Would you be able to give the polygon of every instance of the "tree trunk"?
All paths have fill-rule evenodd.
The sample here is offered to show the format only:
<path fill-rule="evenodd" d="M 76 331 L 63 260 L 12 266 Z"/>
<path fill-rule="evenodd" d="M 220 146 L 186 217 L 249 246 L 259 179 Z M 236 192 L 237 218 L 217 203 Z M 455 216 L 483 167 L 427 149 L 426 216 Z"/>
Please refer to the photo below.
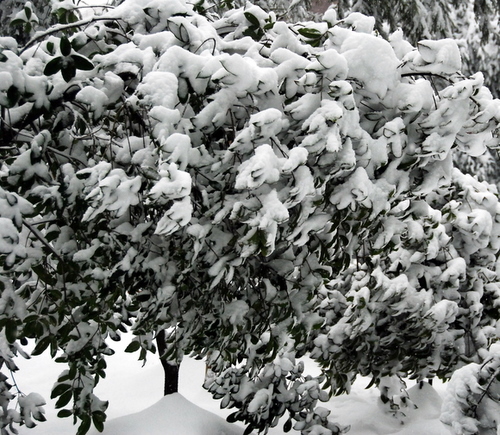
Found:
<path fill-rule="evenodd" d="M 157 346 L 161 362 L 164 372 L 164 396 L 178 392 L 179 365 L 175 364 L 171 364 L 161 357 L 165 353 L 166 349 L 165 340 L 165 331 L 161 329 L 158 333 L 156 338 Z"/>

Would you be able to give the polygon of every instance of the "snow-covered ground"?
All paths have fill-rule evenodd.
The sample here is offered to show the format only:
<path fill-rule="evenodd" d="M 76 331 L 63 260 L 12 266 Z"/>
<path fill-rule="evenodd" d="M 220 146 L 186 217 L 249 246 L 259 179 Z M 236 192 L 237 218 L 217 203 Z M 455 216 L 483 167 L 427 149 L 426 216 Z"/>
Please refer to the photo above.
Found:
<path fill-rule="evenodd" d="M 104 435 L 242 435 L 244 427 L 227 423 L 224 417 L 235 410 L 221 410 L 218 403 L 201 387 L 206 369 L 202 361 L 187 359 L 181 367 L 180 380 L 180 394 L 162 397 L 163 375 L 161 366 L 155 355 L 151 355 L 150 359 L 144 367 L 137 359 L 137 354 L 126 354 L 119 350 L 116 355 L 108 359 L 107 377 L 98 385 L 98 397 L 109 401 L 108 418 L 104 431 Z M 409 389 L 410 397 L 418 408 L 408 411 L 406 420 L 403 425 L 395 418 L 382 412 L 378 399 L 378 389 L 365 389 L 368 379 L 361 379 L 354 384 L 351 394 L 334 398 L 325 406 L 332 410 L 331 415 L 336 422 L 351 426 L 350 435 L 448 435 L 452 432 L 439 421 L 441 398 L 446 386 L 439 384 L 434 388 L 426 384 L 422 390 L 416 386 Z M 53 363 L 48 356 L 44 355 L 28 360 L 19 360 L 20 371 L 16 379 L 22 391 L 26 393 L 33 391 L 39 392 L 46 398 L 50 397 L 50 390 L 58 374 L 63 370 L 64 366 Z M 57 419 L 53 401 L 49 400 L 46 409 L 47 422 L 40 424 L 34 429 L 21 428 L 20 435 L 71 435 L 77 432 L 70 419 Z M 285 434 L 280 426 L 269 431 L 271 435 Z M 98 431 L 92 430 L 90 435 L 97 435 Z M 121 346 L 128 344 L 126 339 Z"/>

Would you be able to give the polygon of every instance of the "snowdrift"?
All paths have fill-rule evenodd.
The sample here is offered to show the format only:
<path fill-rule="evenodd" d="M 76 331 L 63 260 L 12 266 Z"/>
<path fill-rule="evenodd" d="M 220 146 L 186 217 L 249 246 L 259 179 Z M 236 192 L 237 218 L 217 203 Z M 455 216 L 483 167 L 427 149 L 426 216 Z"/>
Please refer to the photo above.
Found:
<path fill-rule="evenodd" d="M 227 422 L 222 418 L 201 408 L 184 398 L 180 393 L 164 397 L 155 404 L 138 413 L 128 415 L 111 420 L 105 425 L 104 435 L 210 435 L 241 435 L 243 430 Z M 97 435 L 97 431 L 89 433 Z"/>

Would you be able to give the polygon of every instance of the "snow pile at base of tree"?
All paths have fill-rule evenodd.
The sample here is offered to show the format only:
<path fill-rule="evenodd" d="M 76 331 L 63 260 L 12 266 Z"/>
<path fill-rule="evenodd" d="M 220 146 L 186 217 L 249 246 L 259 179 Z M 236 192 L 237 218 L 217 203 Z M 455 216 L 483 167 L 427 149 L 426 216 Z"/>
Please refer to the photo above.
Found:
<path fill-rule="evenodd" d="M 180 379 L 180 393 L 162 398 L 163 376 L 161 364 L 152 357 L 144 368 L 135 355 L 120 353 L 120 358 L 109 358 L 109 374 L 99 385 L 99 395 L 110 401 L 109 416 L 103 435 L 242 435 L 245 428 L 240 424 L 228 424 L 224 418 L 234 410 L 219 409 L 219 402 L 212 399 L 209 393 L 202 388 L 205 370 L 205 362 L 186 358 L 181 366 Z M 377 388 L 364 389 L 370 380 L 361 377 L 354 385 L 350 394 L 336 397 L 321 405 L 331 410 L 330 418 L 342 424 L 351 425 L 348 435 L 412 435 L 416 434 L 437 435 L 448 435 L 453 432 L 438 420 L 446 385 L 438 383 L 435 389 L 425 382 L 421 390 L 417 385 L 408 389 L 409 398 L 418 408 L 407 410 L 407 416 L 402 424 L 401 419 L 386 414 L 380 404 L 380 392 Z M 32 429 L 20 428 L 20 435 L 71 435 L 77 432 L 70 419 L 57 419 L 54 407 L 55 400 L 48 400 L 53 380 L 61 367 L 44 355 L 30 360 L 18 360 L 25 370 L 22 377 L 17 379 L 19 384 L 41 392 L 48 402 L 45 407 L 48 420 Z M 269 430 L 270 435 L 283 435 L 283 421 L 277 427 Z M 97 431 L 93 428 L 88 435 L 98 435 Z"/>
<path fill-rule="evenodd" d="M 427 435 L 447 435 L 452 433 L 439 419 L 441 398 L 433 387 L 426 383 L 421 388 L 415 386 L 409 390 L 410 398 L 417 408 L 410 410 L 403 422 L 398 418 L 388 415 L 379 407 L 376 389 L 365 390 L 361 387 L 350 394 L 332 399 L 325 407 L 332 410 L 331 417 L 342 424 L 351 424 L 350 435 L 377 435 L 381 434 L 408 435 L 425 433 Z M 180 394 L 175 394 L 161 399 L 154 405 L 138 413 L 125 416 L 109 421 L 104 431 L 104 435 L 242 435 L 244 430 L 239 426 L 225 422 L 222 418 L 195 405 Z M 273 435 L 285 434 L 281 425 L 268 431 Z M 90 435 L 98 435 L 97 430 Z M 207 405 L 206 401 L 199 406 Z"/>
<path fill-rule="evenodd" d="M 125 435 L 129 434 L 160 435 L 238 435 L 242 432 L 240 428 L 227 422 L 222 418 L 199 407 L 186 399 L 181 394 L 177 393 L 162 398 L 154 405 L 136 414 L 132 414 L 112 420 L 107 424 L 104 433 L 108 435 Z"/>

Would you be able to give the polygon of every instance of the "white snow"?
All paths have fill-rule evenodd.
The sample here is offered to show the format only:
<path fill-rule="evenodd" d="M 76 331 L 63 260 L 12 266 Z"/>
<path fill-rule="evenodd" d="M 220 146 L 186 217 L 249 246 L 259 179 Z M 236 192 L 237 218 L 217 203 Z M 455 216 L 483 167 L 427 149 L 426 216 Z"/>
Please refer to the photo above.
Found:
<path fill-rule="evenodd" d="M 138 192 L 141 186 L 141 180 L 139 176 L 129 179 L 122 169 L 113 169 L 106 177 L 102 179 L 96 187 L 87 195 L 86 199 L 90 200 L 92 205 L 88 208 L 82 219 L 85 221 L 92 219 L 106 210 L 111 211 L 115 211 L 117 217 L 121 216 L 132 206 L 138 204 Z"/>
<path fill-rule="evenodd" d="M 437 41 L 427 40 L 420 41 L 417 45 L 417 49 L 409 52 L 402 59 L 405 67 L 403 72 L 406 72 L 406 67 L 411 71 L 417 71 L 428 72 L 436 74 L 451 74 L 460 70 L 462 64 L 460 52 L 456 41 L 449 39 L 435 40 Z"/>
<path fill-rule="evenodd" d="M 108 103 L 108 96 L 102 91 L 91 86 L 87 86 L 80 90 L 76 96 L 76 100 L 87 105 L 90 112 L 93 112 L 94 116 L 96 119 L 101 117 Z"/>
<path fill-rule="evenodd" d="M 307 150 L 303 147 L 299 146 L 290 150 L 287 160 L 283 164 L 281 171 L 285 173 L 289 173 L 295 170 L 301 165 L 305 164 L 307 160 L 308 154 Z"/>
<path fill-rule="evenodd" d="M 153 71 L 146 75 L 142 83 L 138 86 L 138 90 L 143 96 L 145 102 L 154 106 L 160 105 L 172 109 L 174 108 L 178 101 L 177 96 L 178 81 L 176 76 L 169 72 Z"/>
<path fill-rule="evenodd" d="M 182 395 L 178 393 L 163 398 L 153 405 L 138 413 L 124 416 L 111 421 L 107 425 L 103 434 L 107 435 L 145 434 L 150 435 L 197 435 L 201 434 L 212 435 L 239 435 L 241 430 L 223 419 L 201 408 L 188 400 Z M 152 425 L 145 422 L 154 422 Z"/>
<path fill-rule="evenodd" d="M 385 40 L 366 33 L 350 32 L 345 29 L 335 28 L 333 32 L 335 42 L 335 36 L 339 37 L 339 43 L 341 40 L 340 51 L 347 61 L 349 77 L 357 80 L 363 85 L 366 90 L 375 94 L 380 98 L 384 98 L 389 90 L 395 87 L 400 74 L 398 68 L 400 62 L 396 56 L 390 44 Z M 377 59 L 379 62 L 373 62 L 372 59 Z"/>
<path fill-rule="evenodd" d="M 372 33 L 375 25 L 375 18 L 373 17 L 364 15 L 358 12 L 353 12 L 344 19 L 344 23 L 348 25 L 352 30 L 363 33 L 368 33 L 368 34 Z"/>
<path fill-rule="evenodd" d="M 176 231 L 180 228 L 188 224 L 192 217 L 193 207 L 189 197 L 186 196 L 180 200 L 174 201 L 173 205 L 168 210 L 160 220 L 155 231 L 155 234 L 159 234 L 166 236 Z"/>
<path fill-rule="evenodd" d="M 235 184 L 235 189 L 253 189 L 258 187 L 265 183 L 273 183 L 278 181 L 280 174 L 278 158 L 269 144 L 264 144 L 256 148 L 254 156 L 240 165 Z"/>
<path fill-rule="evenodd" d="M 240 424 L 229 424 L 223 420 L 236 409 L 219 409 L 219 402 L 212 399 L 209 393 L 202 388 L 205 374 L 205 365 L 203 361 L 186 358 L 181 366 L 180 377 L 180 393 L 162 398 L 163 378 L 162 369 L 156 355 L 150 355 L 145 368 L 137 358 L 137 354 L 126 354 L 122 352 L 131 337 L 126 337 L 123 341 L 112 345 L 118 351 L 115 356 L 108 358 L 107 378 L 101 380 L 97 388 L 97 395 L 104 400 L 109 400 L 108 416 L 103 435 L 243 435 L 244 427 Z M 378 389 L 364 389 L 369 382 L 368 378 L 360 378 L 353 386 L 350 394 L 332 398 L 329 402 L 320 404 L 325 408 L 331 410 L 330 419 L 344 425 L 351 425 L 350 435 L 452 435 L 450 428 L 439 421 L 440 409 L 446 386 L 435 382 L 435 388 L 425 383 L 421 389 L 416 385 L 408 389 L 409 398 L 418 408 L 405 410 L 407 417 L 402 421 L 382 412 Z M 21 426 L 19 435 L 70 435 L 76 433 L 76 427 L 72 427 L 72 418 L 58 419 L 54 407 L 55 400 L 49 400 L 51 388 L 59 373 L 64 369 L 64 365 L 54 363 L 47 354 L 27 360 L 21 359 L 15 360 L 21 370 L 16 378 L 21 390 L 27 393 L 33 391 L 39 392 L 48 403 L 45 407 L 47 422 L 39 423 L 32 430 Z M 284 435 L 283 421 L 275 428 L 270 429 L 269 435 Z M 305 373 L 315 374 L 317 370 L 307 359 Z M 91 429 L 88 435 L 99 435 L 95 429 Z M 30 395 L 39 401 L 40 397 Z"/>
<path fill-rule="evenodd" d="M 189 173 L 178 169 L 176 163 L 171 163 L 167 166 L 165 163 L 163 168 L 161 168 L 159 172 L 162 177 L 151 189 L 149 197 L 155 202 L 160 204 L 164 204 L 173 199 L 180 199 L 188 196 L 191 191 L 191 177 Z"/>

